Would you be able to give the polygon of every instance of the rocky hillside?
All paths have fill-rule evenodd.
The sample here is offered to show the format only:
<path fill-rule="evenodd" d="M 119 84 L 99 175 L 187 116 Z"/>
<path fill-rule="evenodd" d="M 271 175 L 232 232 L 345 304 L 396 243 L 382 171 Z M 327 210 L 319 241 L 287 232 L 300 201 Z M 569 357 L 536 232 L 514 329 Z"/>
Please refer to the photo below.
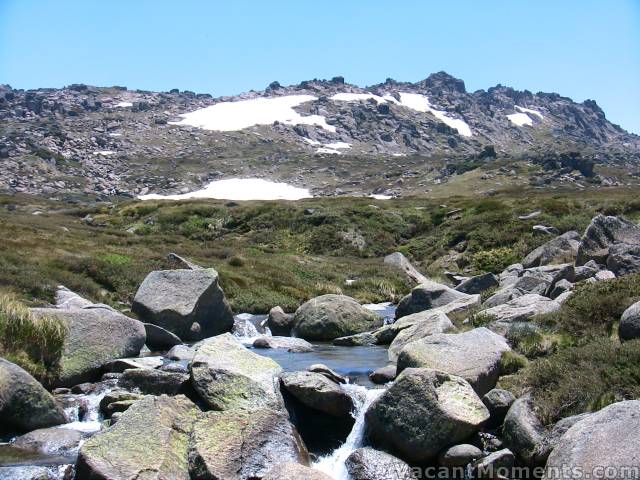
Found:
<path fill-rule="evenodd" d="M 416 84 L 391 80 L 364 89 L 347 83 L 341 78 L 308 81 L 285 87 L 274 81 L 263 91 L 218 98 L 186 91 L 155 92 L 74 85 L 61 89 L 19 90 L 0 85 L 0 191 L 53 195 L 130 196 L 147 193 L 186 192 L 201 188 L 207 181 L 230 176 L 262 177 L 311 188 L 315 195 L 382 193 L 395 196 L 435 191 L 459 176 L 475 171 L 473 191 L 486 191 L 512 185 L 603 185 L 632 182 L 640 157 L 640 138 L 609 122 L 594 100 L 578 103 L 554 93 L 533 93 L 500 86 L 468 93 L 463 82 L 441 71 Z"/>

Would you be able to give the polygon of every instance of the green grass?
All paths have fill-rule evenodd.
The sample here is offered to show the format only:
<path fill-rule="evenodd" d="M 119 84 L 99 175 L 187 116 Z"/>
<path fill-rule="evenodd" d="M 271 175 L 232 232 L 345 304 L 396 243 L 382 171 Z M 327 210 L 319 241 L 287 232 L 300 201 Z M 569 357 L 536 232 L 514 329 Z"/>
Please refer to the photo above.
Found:
<path fill-rule="evenodd" d="M 55 375 L 63 349 L 67 331 L 65 326 L 60 320 L 48 317 L 36 318 L 31 314 L 28 308 L 17 300 L 16 296 L 10 293 L 0 292 L 0 356 L 21 366 L 35 377 L 45 382 Z"/>

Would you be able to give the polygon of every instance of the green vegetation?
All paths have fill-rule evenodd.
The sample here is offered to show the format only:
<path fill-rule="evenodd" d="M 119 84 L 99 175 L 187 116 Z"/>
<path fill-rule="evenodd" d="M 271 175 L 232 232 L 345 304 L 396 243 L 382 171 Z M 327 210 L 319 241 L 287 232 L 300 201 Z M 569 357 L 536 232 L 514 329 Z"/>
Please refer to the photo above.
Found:
<path fill-rule="evenodd" d="M 66 326 L 59 320 L 46 317 L 36 318 L 30 313 L 29 309 L 18 301 L 15 295 L 0 291 L 0 356 L 21 366 L 39 380 L 44 381 L 54 376 L 58 367 L 63 348 L 66 335 Z"/>

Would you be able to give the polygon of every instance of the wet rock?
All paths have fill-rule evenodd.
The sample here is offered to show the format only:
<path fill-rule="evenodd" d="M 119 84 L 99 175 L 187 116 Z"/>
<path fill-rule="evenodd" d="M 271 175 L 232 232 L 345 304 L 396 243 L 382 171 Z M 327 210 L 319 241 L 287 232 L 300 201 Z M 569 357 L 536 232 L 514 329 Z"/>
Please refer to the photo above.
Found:
<path fill-rule="evenodd" d="M 336 383 L 319 373 L 299 371 L 301 372 L 294 372 L 282 373 L 281 378 L 282 386 L 295 398 L 303 404 L 313 409 L 335 417 L 349 417 L 355 407 L 352 397 L 346 392 Z"/>
<path fill-rule="evenodd" d="M 87 440 L 80 449 L 77 465 L 77 480 L 148 478 L 190 480 L 189 466 L 187 461 L 189 437 L 198 409 L 185 397 L 147 396 L 122 413 L 114 425 Z"/>
<path fill-rule="evenodd" d="M 638 446 L 640 442 L 640 401 L 632 400 L 613 404 L 589 416 L 574 424 L 562 437 L 549 456 L 546 466 L 545 480 L 553 478 L 560 478 L 554 472 L 566 472 L 562 467 L 569 465 L 576 468 L 570 472 L 562 474 L 561 479 L 571 479 L 578 478 L 576 471 L 598 473 L 597 467 L 606 466 L 608 471 L 617 472 L 615 478 L 626 479 L 635 478 L 631 470 L 623 470 L 623 467 L 638 466 Z"/>
<path fill-rule="evenodd" d="M 0 358 L 0 418 L 1 430 L 29 431 L 65 423 L 67 420 L 62 410 L 56 403 L 52 395 L 36 380 L 28 373 L 19 366 Z"/>
<path fill-rule="evenodd" d="M 378 341 L 376 335 L 372 332 L 364 332 L 358 334 L 342 337 L 334 339 L 332 343 L 337 346 L 353 346 L 376 345 Z"/>
<path fill-rule="evenodd" d="M 320 373 L 335 383 L 342 384 L 347 384 L 347 379 L 325 365 L 321 364 L 313 364 L 307 368 L 307 371 L 316 373 Z"/>
<path fill-rule="evenodd" d="M 449 448 L 442 452 L 439 457 L 439 465 L 445 467 L 464 467 L 475 460 L 480 459 L 483 455 L 482 451 L 477 446 L 466 444 L 460 444 Z"/>
<path fill-rule="evenodd" d="M 524 268 L 529 268 L 553 264 L 572 263 L 576 260 L 579 245 L 580 235 L 574 231 L 569 231 L 545 243 L 528 254 L 522 262 Z"/>
<path fill-rule="evenodd" d="M 369 447 L 363 447 L 353 451 L 345 461 L 345 465 L 349 474 L 353 480 L 414 480 L 417 478 L 414 473 L 413 469 L 407 463 L 392 455 Z"/>
<path fill-rule="evenodd" d="M 229 305 L 219 284 L 218 273 L 213 269 L 188 270 L 168 270 L 151 272 L 140 286 L 133 301 L 132 310 L 146 322 L 157 325 L 175 334 L 183 340 L 196 340 L 209 337 L 230 331 L 233 327 L 234 319 Z"/>
<path fill-rule="evenodd" d="M 74 430 L 63 428 L 47 428 L 43 429 L 38 429 L 18 437 L 11 442 L 11 445 L 20 449 L 37 452 L 47 455 L 70 456 L 79 445 L 82 438 L 82 434 Z"/>
<path fill-rule="evenodd" d="M 424 282 L 412 289 L 411 293 L 404 297 L 399 303 L 396 310 L 396 320 L 404 316 L 423 311 L 444 306 L 458 300 L 468 299 L 469 295 L 450 288 L 445 285 L 430 281 Z"/>
<path fill-rule="evenodd" d="M 267 326 L 273 335 L 278 336 L 290 336 L 294 321 L 294 314 L 285 313 L 281 306 L 277 306 L 270 309 L 267 321 Z"/>
<path fill-rule="evenodd" d="M 497 276 L 492 273 L 485 273 L 485 274 L 474 276 L 460 283 L 454 290 L 468 294 L 478 294 L 495 287 L 499 286 L 499 280 Z"/>
<path fill-rule="evenodd" d="M 311 468 L 297 463 L 285 462 L 286 463 L 279 464 L 270 469 L 261 480 L 332 480 L 332 478 L 316 469 Z"/>
<path fill-rule="evenodd" d="M 382 367 L 375 370 L 369 375 L 371 381 L 376 384 L 384 384 L 393 381 L 396 377 L 397 369 L 395 365 L 387 365 L 389 366 Z"/>
<path fill-rule="evenodd" d="M 546 459 L 544 445 L 545 438 L 547 434 L 546 430 L 538 418 L 534 410 L 532 399 L 528 396 L 524 396 L 516 400 L 510 408 L 505 418 L 503 425 L 503 439 L 508 448 L 515 453 L 522 462 L 530 466 L 538 466 L 543 465 Z"/>
<path fill-rule="evenodd" d="M 123 390 L 114 390 L 106 393 L 100 402 L 99 408 L 107 417 L 111 416 L 115 409 L 109 409 L 109 406 L 114 403 L 126 401 L 133 401 L 142 399 L 143 395 Z"/>
<path fill-rule="evenodd" d="M 410 368 L 401 373 L 392 386 L 373 403 L 366 412 L 367 431 L 374 445 L 396 454 L 402 459 L 411 463 L 423 463 L 435 458 L 440 451 L 465 439 L 478 430 L 489 417 L 489 413 L 469 384 L 462 378 L 425 368 L 415 369 Z"/>
<path fill-rule="evenodd" d="M 310 352 L 313 351 L 313 345 L 306 341 L 300 338 L 272 336 L 264 336 L 256 338 L 253 343 L 253 348 L 264 349 L 284 349 L 292 353 Z"/>
<path fill-rule="evenodd" d="M 181 373 L 175 373 L 158 370 L 142 369 L 129 369 L 124 371 L 122 375 L 118 380 L 118 386 L 125 389 L 137 391 L 144 394 L 157 395 L 165 394 L 168 395 L 176 395 L 180 393 L 185 393 L 189 380 L 189 375 Z"/>
<path fill-rule="evenodd" d="M 143 323 L 146 333 L 146 344 L 150 349 L 160 351 L 168 350 L 177 345 L 183 344 L 178 336 L 171 332 L 159 326 L 149 323 Z"/>
<path fill-rule="evenodd" d="M 209 407 L 216 410 L 249 409 L 268 407 L 278 410 L 284 408 L 279 389 L 279 375 L 282 369 L 275 361 L 252 352 L 239 343 L 231 334 L 224 334 L 206 340 L 197 347 L 191 368 L 191 382 L 198 395 Z"/>
<path fill-rule="evenodd" d="M 613 216 L 605 216 L 600 214 L 593 218 L 590 224 L 585 231 L 581 240 L 576 261 L 576 266 L 585 265 L 588 261 L 593 260 L 599 264 L 605 265 L 610 252 L 609 248 L 616 244 L 640 245 L 640 227 L 625 219 Z"/>
<path fill-rule="evenodd" d="M 400 353 L 397 364 L 398 372 L 402 372 L 405 368 L 429 368 L 460 376 L 470 383 L 478 394 L 482 395 L 494 388 L 500 374 L 500 360 L 503 353 L 511 350 L 503 337 L 483 327 L 457 334 L 443 334 L 433 335 L 408 344 Z"/>
<path fill-rule="evenodd" d="M 286 462 L 309 464 L 308 451 L 286 414 L 266 408 L 259 408 L 253 411 L 239 410 L 220 412 L 211 411 L 204 414 L 195 422 L 189 450 L 189 462 L 192 480 L 227 479 L 248 479 L 261 478 L 274 467 Z"/>
<path fill-rule="evenodd" d="M 314 298 L 305 303 L 296 311 L 292 335 L 310 340 L 328 340 L 373 330 L 383 324 L 383 318 L 363 307 L 353 299 L 347 296 L 329 294 Z"/>
<path fill-rule="evenodd" d="M 118 358 L 137 356 L 144 344 L 146 336 L 143 323 L 107 308 L 71 309 L 44 309 L 38 308 L 31 310 L 36 317 L 43 316 L 49 316 L 61 319 L 69 327 L 60 364 L 61 366 L 59 377 L 53 382 L 55 386 L 68 387 L 84 382 L 97 380 L 105 363 Z"/>
<path fill-rule="evenodd" d="M 624 311 L 619 324 L 619 338 L 624 341 L 640 338 L 640 302 L 636 302 Z"/>
<path fill-rule="evenodd" d="M 511 406 L 516 400 L 515 396 L 509 391 L 494 388 L 485 394 L 482 398 L 482 400 L 489 412 L 491 417 L 491 424 L 497 426 L 501 424 L 509 410 Z"/>
<path fill-rule="evenodd" d="M 445 333 L 455 328 L 447 315 L 437 310 L 429 310 L 402 317 L 393 324 L 393 327 L 397 329 L 398 333 L 390 345 L 388 351 L 389 360 L 393 362 L 397 361 L 399 354 L 405 346 L 413 342 L 436 334 Z"/>

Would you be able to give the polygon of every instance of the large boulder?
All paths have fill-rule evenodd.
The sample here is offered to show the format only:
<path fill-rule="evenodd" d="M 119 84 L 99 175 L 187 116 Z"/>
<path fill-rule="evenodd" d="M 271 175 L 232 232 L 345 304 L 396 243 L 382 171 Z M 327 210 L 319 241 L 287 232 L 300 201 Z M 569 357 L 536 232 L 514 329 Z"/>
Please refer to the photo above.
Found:
<path fill-rule="evenodd" d="M 209 411 L 195 422 L 189 450 L 189 462 L 191 469 L 191 480 L 229 479 L 247 480 L 261 478 L 277 465 L 286 462 L 309 464 L 308 453 L 304 444 L 285 413 L 265 408 L 259 408 L 253 411 L 241 410 L 221 412 Z"/>
<path fill-rule="evenodd" d="M 572 263 L 575 261 L 580 243 L 580 235 L 574 231 L 569 231 L 545 243 L 528 254 L 522 262 L 523 268 L 529 268 L 553 264 Z"/>
<path fill-rule="evenodd" d="M 638 468 L 640 461 L 640 401 L 632 400 L 613 404 L 575 423 L 562 437 L 551 453 L 546 464 L 545 480 L 558 479 L 573 479 L 584 478 L 583 473 L 588 471 L 594 479 L 618 479 L 630 480 L 638 478 Z M 566 466 L 573 467 L 568 470 Z"/>
<path fill-rule="evenodd" d="M 455 290 L 461 292 L 468 294 L 479 294 L 485 291 L 499 286 L 499 279 L 494 273 L 487 273 L 478 275 L 465 280 L 455 287 Z"/>
<path fill-rule="evenodd" d="M 74 292 L 61 285 L 57 287 L 55 297 L 55 302 L 56 308 L 65 309 L 75 309 L 88 307 L 94 305 L 91 301 L 86 299 Z"/>
<path fill-rule="evenodd" d="M 469 295 L 433 281 L 426 281 L 413 288 L 410 294 L 402 298 L 397 307 L 395 317 L 398 319 L 404 316 L 430 309 L 441 307 L 456 301 L 461 300 L 468 299 Z"/>
<path fill-rule="evenodd" d="M 281 381 L 283 386 L 286 391 L 303 404 L 313 409 L 335 417 L 349 417 L 354 408 L 353 398 L 336 383 L 319 373 L 304 371 L 284 373 L 281 376 Z"/>
<path fill-rule="evenodd" d="M 128 410 L 121 414 L 117 422 L 112 426 L 87 440 L 81 447 L 77 463 L 77 480 L 107 479 L 111 480 L 140 479 L 159 479 L 190 480 L 189 466 L 187 461 L 189 436 L 198 411 L 197 407 L 185 397 L 148 396 L 133 404 Z"/>
<path fill-rule="evenodd" d="M 515 396 L 511 392 L 496 388 L 491 390 L 482 397 L 482 400 L 489 412 L 491 417 L 491 425 L 496 426 L 501 425 L 511 406 L 516 400 Z"/>
<path fill-rule="evenodd" d="M 355 449 L 347 458 L 345 464 L 348 472 L 352 480 L 413 480 L 417 479 L 414 471 L 407 463 L 392 455 L 369 447 Z"/>
<path fill-rule="evenodd" d="M 399 356 L 397 364 L 398 372 L 402 372 L 405 368 L 428 368 L 437 370 L 461 377 L 468 381 L 479 395 L 483 395 L 495 386 L 500 374 L 500 362 L 502 354 L 511 350 L 503 336 L 496 334 L 486 328 L 482 327 L 458 334 L 441 334 L 433 335 L 411 343 L 404 347 Z"/>
<path fill-rule="evenodd" d="M 629 244 L 617 244 L 610 247 L 606 265 L 609 270 L 613 272 L 617 276 L 622 276 L 640 273 L 640 244 L 631 245 Z"/>
<path fill-rule="evenodd" d="M 590 224 L 585 231 L 582 237 L 578 251 L 576 262 L 576 266 L 585 265 L 588 261 L 593 260 L 602 265 L 606 264 L 612 246 L 617 244 L 640 245 L 640 227 L 625 219 L 613 216 L 605 216 L 600 214 L 593 218 Z"/>
<path fill-rule="evenodd" d="M 272 308 L 269 312 L 267 320 L 267 326 L 273 335 L 278 336 L 290 336 L 294 321 L 294 314 L 285 313 L 281 306 L 277 306 Z"/>
<path fill-rule="evenodd" d="M 461 445 L 456 445 L 442 452 L 439 457 L 439 465 L 445 467 L 464 467 L 483 456 L 482 451 L 476 446 L 468 444 L 459 444 Z"/>
<path fill-rule="evenodd" d="M 214 410 L 253 409 L 264 407 L 279 409 L 284 408 L 279 388 L 279 375 L 283 369 L 271 359 L 254 353 L 246 348 L 230 334 L 226 333 L 206 340 L 196 347 L 196 354 L 191 365 L 191 379 L 194 389 L 205 403 Z"/>
<path fill-rule="evenodd" d="M 482 307 L 486 309 L 490 308 L 507 303 L 514 299 L 522 296 L 525 294 L 520 289 L 512 287 L 506 287 L 497 291 L 482 303 Z"/>
<path fill-rule="evenodd" d="M 44 455 L 67 457 L 73 456 L 73 452 L 78 448 L 82 438 L 82 434 L 78 431 L 72 429 L 51 427 L 35 430 L 20 436 L 11 441 L 10 445 L 21 450 L 32 452 L 37 452 Z"/>
<path fill-rule="evenodd" d="M 332 340 L 337 338 L 373 330 L 383 325 L 383 318 L 362 306 L 351 297 L 340 295 L 328 294 L 311 299 L 298 308 L 295 314 L 292 335 L 309 340 Z"/>
<path fill-rule="evenodd" d="M 640 338 L 640 302 L 636 302 L 624 311 L 619 324 L 619 338 L 624 341 Z"/>
<path fill-rule="evenodd" d="M 513 299 L 506 303 L 482 310 L 480 314 L 491 320 L 490 327 L 491 329 L 502 333 L 507 331 L 513 323 L 524 322 L 528 321 L 534 316 L 556 312 L 561 307 L 560 303 L 547 297 L 536 294 L 528 294 Z"/>
<path fill-rule="evenodd" d="M 133 391 L 137 391 L 143 394 L 162 395 L 160 394 L 175 395 L 182 393 L 187 393 L 187 388 L 189 381 L 189 375 L 185 373 L 169 372 L 154 369 L 135 368 L 125 370 L 118 379 L 118 386 L 125 389 Z"/>
<path fill-rule="evenodd" d="M 48 427 L 64 423 L 67 421 L 63 411 L 56 403 L 52 395 L 36 380 L 28 373 L 20 367 L 0 357 L 0 430 L 30 431 L 35 429 Z"/>
<path fill-rule="evenodd" d="M 209 337 L 230 331 L 234 323 L 233 314 L 221 288 L 217 271 L 213 269 L 199 269 L 197 270 L 176 270 L 154 271 L 149 273 L 139 288 L 134 298 L 132 310 L 146 322 L 157 325 L 175 334 L 184 340 L 196 340 Z"/>
<path fill-rule="evenodd" d="M 320 471 L 297 463 L 289 462 L 285 462 L 275 466 L 264 475 L 261 480 L 332 480 L 333 477 L 328 476 Z"/>
<path fill-rule="evenodd" d="M 53 309 L 37 308 L 31 310 L 36 317 L 46 316 L 58 318 L 64 322 L 67 327 L 67 333 L 60 363 L 60 372 L 57 379 L 53 382 L 54 386 L 69 387 L 84 382 L 93 381 L 99 378 L 102 366 L 112 360 L 120 358 L 137 356 L 144 345 L 146 337 L 145 329 L 142 323 L 115 311 L 109 308 L 103 308 L 93 306 L 86 308 Z"/>
<path fill-rule="evenodd" d="M 441 450 L 464 440 L 476 432 L 489 417 L 489 413 L 470 385 L 463 378 L 426 368 L 415 369 L 411 368 L 402 372 L 390 388 L 371 404 L 365 415 L 368 434 L 374 445 L 397 455 L 407 462 L 421 464 L 434 459 Z"/>
<path fill-rule="evenodd" d="M 539 466 L 544 464 L 548 451 L 544 448 L 547 432 L 535 413 L 533 403 L 529 396 L 525 396 L 518 399 L 511 405 L 505 418 L 502 429 L 504 444 L 524 463 L 530 466 Z"/>
<path fill-rule="evenodd" d="M 427 310 L 400 318 L 393 325 L 398 331 L 388 350 L 388 356 L 390 361 L 395 362 L 403 348 L 410 343 L 432 335 L 449 332 L 455 328 L 447 315 L 438 310 Z"/>
<path fill-rule="evenodd" d="M 173 333 L 159 326 L 149 323 L 143 323 L 146 334 L 146 344 L 151 350 L 162 351 L 168 350 L 175 346 L 183 343 L 179 337 Z"/>
<path fill-rule="evenodd" d="M 301 338 L 277 336 L 268 336 L 264 335 L 256 338 L 253 342 L 253 347 L 259 349 L 283 349 L 293 353 L 313 352 L 313 345 Z"/>

